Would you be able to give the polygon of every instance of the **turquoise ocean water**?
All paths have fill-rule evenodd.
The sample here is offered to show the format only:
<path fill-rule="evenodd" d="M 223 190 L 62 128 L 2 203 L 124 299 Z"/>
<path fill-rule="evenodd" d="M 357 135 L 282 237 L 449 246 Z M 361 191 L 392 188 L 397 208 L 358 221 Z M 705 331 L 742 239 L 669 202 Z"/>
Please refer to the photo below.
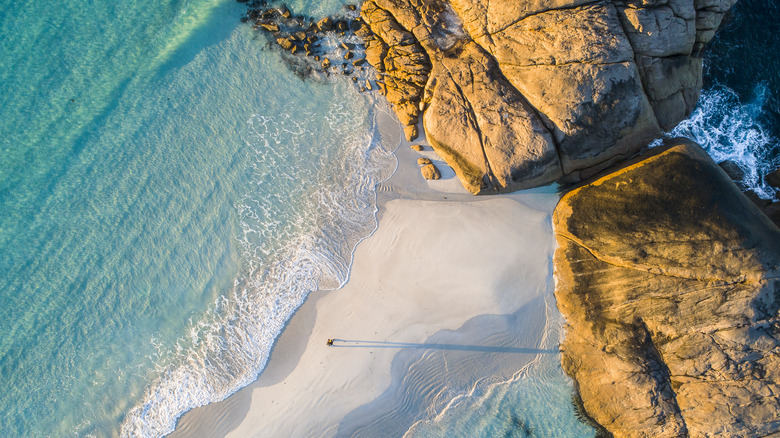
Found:
<path fill-rule="evenodd" d="M 353 246 L 375 228 L 374 186 L 394 170 L 393 140 L 376 132 L 376 118 L 388 117 L 382 107 L 343 78 L 297 77 L 259 35 L 238 20 L 246 9 L 232 0 L 127 0 L 82 0 L 43 2 L 0 0 L 0 305 L 0 436 L 158 436 L 170 431 L 183 411 L 223 398 L 255 378 L 283 324 L 312 289 L 338 287 L 347 279 Z M 570 402 L 571 389 L 554 356 L 534 363 L 514 379 L 459 399 L 433 421 L 415 425 L 414 436 L 523 436 L 518 421 L 547 436 L 592 436 L 593 431 L 576 421 Z M 726 73 L 705 90 L 703 103 L 684 134 L 700 137 L 724 118 L 740 115 L 747 130 L 723 134 L 740 150 L 775 151 L 774 121 L 765 109 L 777 103 L 777 82 L 759 77 L 743 89 L 731 90 Z M 341 10 L 342 0 L 296 1 L 286 3 L 297 13 L 323 17 Z M 716 44 L 740 44 L 737 34 Z M 717 95 L 734 98 L 707 106 Z M 557 331 L 552 330 L 546 340 L 553 348 Z M 763 100 L 751 99 L 756 89 Z"/>
<path fill-rule="evenodd" d="M 372 135 L 374 104 L 346 81 L 299 79 L 239 19 L 245 8 L 231 0 L 132 1 L 77 0 L 49 2 L 3 1 L 0 7 L 0 338 L 0 436 L 109 436 L 122 434 L 154 436 L 169 430 L 180 412 L 225 395 L 253 379 L 284 322 L 310 289 L 338 286 L 346 279 L 354 243 L 374 229 L 374 184 L 391 173 L 395 163 L 384 144 Z M 340 9 L 340 1 L 290 5 L 320 16 Z"/>

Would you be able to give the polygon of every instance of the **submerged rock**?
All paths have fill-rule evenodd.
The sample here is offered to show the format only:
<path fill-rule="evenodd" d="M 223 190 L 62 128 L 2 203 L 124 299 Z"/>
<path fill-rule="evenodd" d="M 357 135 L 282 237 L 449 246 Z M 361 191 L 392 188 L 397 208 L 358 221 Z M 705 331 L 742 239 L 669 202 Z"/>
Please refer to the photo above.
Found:
<path fill-rule="evenodd" d="M 331 31 L 333 28 L 333 21 L 330 17 L 326 17 L 317 22 L 316 26 L 320 31 L 324 32 Z"/>
<path fill-rule="evenodd" d="M 286 37 L 284 38 L 279 38 L 276 40 L 279 45 L 285 50 L 292 50 L 295 46 L 294 42 L 290 37 Z"/>
<path fill-rule="evenodd" d="M 771 172 L 765 176 L 765 180 L 767 183 L 775 188 L 780 189 L 780 168 L 779 168 Z"/>
<path fill-rule="evenodd" d="M 554 228 L 559 248 L 555 251 L 556 299 L 566 322 L 566 338 L 562 345 L 564 370 L 575 379 L 586 414 L 617 437 L 762 436 L 780 432 L 780 230 L 746 198 L 728 176 L 696 144 L 677 139 L 666 146 L 653 149 L 638 162 L 623 167 L 564 195 L 554 213 Z"/>

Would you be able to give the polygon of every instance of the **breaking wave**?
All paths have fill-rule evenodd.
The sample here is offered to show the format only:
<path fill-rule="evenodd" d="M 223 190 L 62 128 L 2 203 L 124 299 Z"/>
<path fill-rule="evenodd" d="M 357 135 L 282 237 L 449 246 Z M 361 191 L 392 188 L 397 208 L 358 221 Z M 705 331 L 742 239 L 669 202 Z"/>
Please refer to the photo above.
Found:
<path fill-rule="evenodd" d="M 744 173 L 744 178 L 739 182 L 744 187 L 765 199 L 772 199 L 776 196 L 773 188 L 767 185 L 764 179 L 765 175 L 780 166 L 780 144 L 777 139 L 773 138 L 769 130 L 759 122 L 759 117 L 764 109 L 769 91 L 763 83 L 755 87 L 754 97 L 750 102 L 743 104 L 733 90 L 724 86 L 717 86 L 702 93 L 698 106 L 687 120 L 680 123 L 670 134 L 688 138 L 700 144 L 716 162 L 733 161 Z"/>
<path fill-rule="evenodd" d="M 331 132 L 326 135 L 311 127 L 322 125 L 321 115 L 303 116 L 299 114 L 255 115 L 247 123 L 245 140 L 252 152 L 249 180 L 255 188 L 236 206 L 242 221 L 238 240 L 242 248 L 244 267 L 230 290 L 214 303 L 206 317 L 192 324 L 186 337 L 180 339 L 176 349 L 159 355 L 157 377 L 145 392 L 142 402 L 127 414 L 121 428 L 121 436 L 160 436 L 172 432 L 177 418 L 190 409 L 223 399 L 255 380 L 267 361 L 271 348 L 287 321 L 312 290 L 338 288 L 347 281 L 354 247 L 376 229 L 376 186 L 392 174 L 396 162 L 392 153 L 400 140 L 400 128 L 389 113 L 381 109 L 371 116 L 371 126 L 354 127 L 354 111 L 334 103 L 328 108 L 325 125 Z M 323 147 L 322 142 L 334 137 L 343 142 L 342 147 Z"/>

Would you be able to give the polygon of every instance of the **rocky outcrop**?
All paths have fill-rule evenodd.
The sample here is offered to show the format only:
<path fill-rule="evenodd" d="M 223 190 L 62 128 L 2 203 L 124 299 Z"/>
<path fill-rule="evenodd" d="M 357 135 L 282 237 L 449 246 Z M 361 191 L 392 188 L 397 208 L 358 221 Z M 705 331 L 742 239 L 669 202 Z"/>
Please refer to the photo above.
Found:
<path fill-rule="evenodd" d="M 780 431 L 780 232 L 697 145 L 679 139 L 665 146 L 654 149 L 645 157 L 564 195 L 554 213 L 554 226 L 559 248 L 555 251 L 556 295 L 559 308 L 566 319 L 566 339 L 562 345 L 564 369 L 575 379 L 586 413 L 617 437 L 768 436 Z"/>
<path fill-rule="evenodd" d="M 365 23 L 366 59 L 378 71 L 377 81 L 404 125 L 415 127 L 422 115 L 428 141 L 454 170 L 466 188 L 475 194 L 501 192 L 541 185 L 560 179 L 578 180 L 633 154 L 688 115 L 698 99 L 702 70 L 700 53 L 735 0 L 448 0 L 365 0 L 360 14 Z"/>

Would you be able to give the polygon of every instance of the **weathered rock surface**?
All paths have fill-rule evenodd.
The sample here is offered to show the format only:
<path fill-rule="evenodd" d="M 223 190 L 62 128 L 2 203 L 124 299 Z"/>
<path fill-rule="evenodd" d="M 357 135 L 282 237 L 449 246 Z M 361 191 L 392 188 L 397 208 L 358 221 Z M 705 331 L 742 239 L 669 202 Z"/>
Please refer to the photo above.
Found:
<path fill-rule="evenodd" d="M 421 172 L 424 179 L 429 180 L 436 180 L 441 179 L 441 174 L 438 168 L 432 163 L 428 163 L 421 168 Z"/>
<path fill-rule="evenodd" d="M 366 59 L 381 74 L 377 82 L 405 126 L 417 125 L 422 111 L 427 138 L 437 152 L 452 166 L 465 187 L 475 194 L 502 192 L 546 184 L 567 175 L 567 180 L 578 180 L 603 167 L 629 157 L 689 114 L 698 99 L 702 75 L 701 50 L 714 34 L 734 0 L 366 0 L 360 13 L 366 24 Z"/>
<path fill-rule="evenodd" d="M 586 413 L 617 437 L 694 437 L 715 436 L 746 437 L 769 436 L 780 431 L 780 232 L 697 145 L 677 139 L 669 145 L 652 150 L 645 158 L 564 195 L 554 213 L 554 227 L 559 246 L 555 254 L 557 303 L 567 322 L 563 353 L 563 368 L 575 379 Z"/>

